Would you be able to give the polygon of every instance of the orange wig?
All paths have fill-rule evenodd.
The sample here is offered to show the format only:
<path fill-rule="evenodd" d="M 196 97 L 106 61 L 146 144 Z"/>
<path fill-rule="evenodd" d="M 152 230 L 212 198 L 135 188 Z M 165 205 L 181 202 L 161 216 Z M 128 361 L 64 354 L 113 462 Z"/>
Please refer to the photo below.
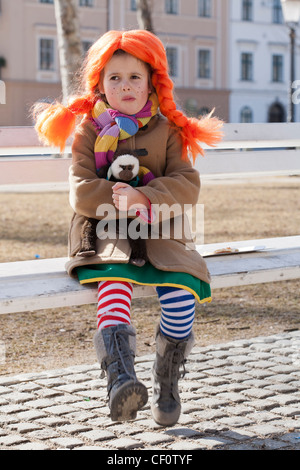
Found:
<path fill-rule="evenodd" d="M 101 73 L 108 62 L 117 50 L 122 50 L 150 65 L 152 83 L 157 94 L 161 113 L 174 125 L 178 128 L 182 139 L 183 151 L 182 158 L 186 160 L 191 156 L 194 162 L 199 153 L 203 155 L 203 150 L 200 144 L 201 141 L 212 147 L 220 140 L 222 135 L 221 131 L 222 123 L 219 119 L 209 116 L 199 119 L 186 117 L 176 106 L 173 94 L 173 84 L 168 73 L 168 64 L 165 49 L 159 38 L 146 30 L 133 30 L 129 31 L 110 31 L 106 33 L 90 48 L 82 70 L 82 83 L 83 93 L 70 99 L 67 106 L 57 103 L 46 107 L 43 112 L 38 115 L 35 127 L 41 140 L 48 144 L 60 147 L 61 151 L 64 149 L 66 141 L 75 128 L 77 115 L 82 115 L 90 112 L 99 98 L 99 92 L 98 87 Z"/>

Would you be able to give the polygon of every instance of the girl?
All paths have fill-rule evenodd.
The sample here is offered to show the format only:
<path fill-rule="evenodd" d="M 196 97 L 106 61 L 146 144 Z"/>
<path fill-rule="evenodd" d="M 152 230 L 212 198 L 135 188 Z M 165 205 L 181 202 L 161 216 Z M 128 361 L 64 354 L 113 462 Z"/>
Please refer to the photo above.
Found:
<path fill-rule="evenodd" d="M 162 43 L 154 34 L 143 30 L 128 31 L 111 31 L 103 35 L 90 49 L 82 72 L 83 92 L 72 98 L 67 106 L 57 103 L 46 108 L 37 118 L 36 129 L 41 139 L 47 143 L 64 148 L 66 140 L 75 128 L 76 116 L 85 115 L 77 126 L 72 147 L 72 165 L 70 171 L 70 203 L 74 211 L 69 234 L 69 261 L 66 267 L 70 276 L 78 276 L 80 283 L 98 282 L 97 332 L 94 341 L 101 368 L 107 373 L 109 404 L 112 420 L 120 421 L 134 418 L 147 401 L 147 389 L 137 378 L 134 370 L 135 330 L 131 324 L 130 313 L 133 284 L 155 285 L 161 306 L 161 320 L 156 332 L 156 357 L 153 369 L 153 396 L 151 408 L 155 421 L 164 426 L 174 425 L 179 419 L 181 407 L 178 391 L 179 370 L 192 348 L 194 341 L 192 330 L 196 298 L 200 303 L 210 300 L 210 275 L 204 261 L 195 249 L 190 238 L 185 235 L 176 238 L 176 223 L 185 223 L 184 204 L 197 204 L 200 186 L 199 175 L 191 164 L 202 150 L 199 141 L 213 146 L 220 138 L 222 124 L 217 118 L 207 117 L 200 120 L 187 117 L 176 108 L 173 96 L 173 85 L 169 77 L 166 54 Z M 155 177 L 145 186 L 136 188 L 124 183 L 113 183 L 97 176 L 97 171 L 112 160 L 116 149 L 146 150 L 139 159 L 141 164 L 150 170 Z M 142 268 L 129 264 L 130 250 L 128 240 L 114 233 L 112 221 L 127 216 L 129 210 L 134 223 L 147 222 L 155 234 L 146 240 L 147 262 Z M 90 258 L 77 256 L 80 245 L 81 228 L 87 217 L 99 220 L 98 227 L 97 254 Z M 168 237 L 162 230 L 167 221 Z M 100 228 L 107 216 L 106 228 Z"/>

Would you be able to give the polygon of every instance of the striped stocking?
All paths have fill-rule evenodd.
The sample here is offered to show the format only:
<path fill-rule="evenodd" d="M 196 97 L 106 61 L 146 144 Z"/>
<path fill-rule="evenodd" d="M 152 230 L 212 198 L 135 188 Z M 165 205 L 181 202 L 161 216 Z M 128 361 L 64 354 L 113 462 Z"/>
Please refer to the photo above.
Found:
<path fill-rule="evenodd" d="M 156 288 L 158 295 L 162 313 L 160 323 L 160 331 L 165 335 L 178 340 L 186 339 L 191 333 L 193 325 L 195 313 L 195 297 L 190 293 L 188 291 L 173 287 L 158 287 Z"/>
<path fill-rule="evenodd" d="M 165 335 L 178 340 L 184 339 L 190 335 L 193 326 L 195 311 L 195 297 L 188 291 L 172 287 L 156 287 L 161 309 L 160 331 Z M 98 283 L 98 299 L 97 322 L 98 330 L 111 326 L 123 323 L 131 324 L 130 311 L 133 288 L 131 283 L 127 282 L 111 281 L 102 281 Z"/>
<path fill-rule="evenodd" d="M 98 330 L 111 326 L 123 323 L 131 324 L 130 313 L 131 303 L 133 288 L 131 283 L 115 281 L 102 281 L 98 283 L 98 299 L 97 322 L 97 326 Z"/>

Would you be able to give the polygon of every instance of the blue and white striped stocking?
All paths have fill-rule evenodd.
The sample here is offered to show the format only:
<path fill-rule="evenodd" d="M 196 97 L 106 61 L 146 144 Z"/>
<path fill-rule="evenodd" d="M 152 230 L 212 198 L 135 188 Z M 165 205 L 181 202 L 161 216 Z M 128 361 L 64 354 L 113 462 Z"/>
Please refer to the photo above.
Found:
<path fill-rule="evenodd" d="M 161 307 L 161 312 L 160 329 L 163 334 L 177 340 L 181 340 L 187 338 L 190 334 L 192 330 L 195 314 L 195 297 L 189 292 L 185 290 L 173 287 L 160 286 L 156 288 Z"/>

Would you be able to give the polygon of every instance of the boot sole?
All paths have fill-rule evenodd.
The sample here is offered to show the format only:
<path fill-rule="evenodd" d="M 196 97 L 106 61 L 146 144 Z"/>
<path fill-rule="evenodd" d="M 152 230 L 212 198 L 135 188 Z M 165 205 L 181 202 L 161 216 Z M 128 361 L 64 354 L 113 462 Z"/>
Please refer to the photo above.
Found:
<path fill-rule="evenodd" d="M 171 412 L 164 411 L 159 408 L 156 403 L 152 403 L 151 408 L 152 416 L 155 422 L 161 426 L 170 427 L 175 425 L 178 421 L 180 417 L 181 411 L 181 406 L 175 409 Z"/>
<path fill-rule="evenodd" d="M 126 421 L 135 419 L 139 410 L 147 403 L 148 399 L 148 393 L 146 388 L 141 382 L 128 381 L 121 386 L 118 390 L 110 404 L 110 408 L 111 412 L 110 416 L 112 421 Z"/>

